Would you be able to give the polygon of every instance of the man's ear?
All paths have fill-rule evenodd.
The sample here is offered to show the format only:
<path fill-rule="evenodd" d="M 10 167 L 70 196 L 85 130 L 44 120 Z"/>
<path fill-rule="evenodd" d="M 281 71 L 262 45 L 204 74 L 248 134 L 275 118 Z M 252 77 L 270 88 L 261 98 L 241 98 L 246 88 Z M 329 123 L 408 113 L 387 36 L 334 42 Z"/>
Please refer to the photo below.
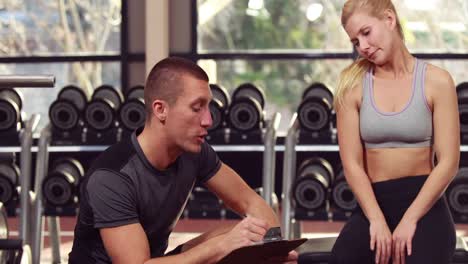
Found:
<path fill-rule="evenodd" d="M 397 21 L 395 20 L 397 19 L 396 16 L 395 12 L 394 12 L 390 9 L 386 9 L 383 14 L 384 14 L 384 20 L 387 26 L 392 30 L 396 28 Z"/>
<path fill-rule="evenodd" d="M 167 103 L 165 101 L 161 100 L 154 100 L 152 104 L 152 109 L 153 114 L 157 120 L 158 120 L 162 123 L 164 123 L 167 117 L 168 107 Z"/>

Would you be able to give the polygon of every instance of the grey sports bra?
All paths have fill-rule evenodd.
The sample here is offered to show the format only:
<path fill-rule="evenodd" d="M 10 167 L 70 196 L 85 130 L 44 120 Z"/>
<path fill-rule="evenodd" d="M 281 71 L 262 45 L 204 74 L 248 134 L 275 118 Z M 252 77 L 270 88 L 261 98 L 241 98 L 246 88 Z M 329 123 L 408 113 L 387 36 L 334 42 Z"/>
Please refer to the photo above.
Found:
<path fill-rule="evenodd" d="M 413 74 L 412 94 L 406 106 L 399 112 L 381 112 L 376 106 L 373 93 L 373 71 L 372 69 L 365 73 L 363 83 L 362 100 L 360 110 L 360 134 L 366 148 L 394 148 L 427 147 L 432 145 L 433 132 L 432 117 L 432 113 L 428 105 L 424 92 L 424 81 L 426 67 L 426 63 L 416 59 L 415 67 Z"/>

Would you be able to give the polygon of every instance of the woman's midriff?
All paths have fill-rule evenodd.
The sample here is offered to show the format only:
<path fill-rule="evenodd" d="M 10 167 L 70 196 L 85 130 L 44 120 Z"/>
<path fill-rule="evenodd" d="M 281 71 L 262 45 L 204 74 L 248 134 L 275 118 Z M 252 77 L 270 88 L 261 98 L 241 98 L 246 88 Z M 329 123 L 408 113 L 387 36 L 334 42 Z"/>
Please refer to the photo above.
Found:
<path fill-rule="evenodd" d="M 365 151 L 365 166 L 367 174 L 372 182 L 377 182 L 410 176 L 425 175 L 430 174 L 433 168 L 432 157 L 432 148 L 426 147 L 421 148 L 389 148 L 367 149 Z"/>

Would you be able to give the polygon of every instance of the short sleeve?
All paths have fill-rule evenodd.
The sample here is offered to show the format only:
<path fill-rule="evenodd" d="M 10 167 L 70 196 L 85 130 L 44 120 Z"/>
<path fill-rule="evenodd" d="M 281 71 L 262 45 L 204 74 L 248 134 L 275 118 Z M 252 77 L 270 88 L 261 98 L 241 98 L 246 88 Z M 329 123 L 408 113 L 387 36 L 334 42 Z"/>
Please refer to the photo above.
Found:
<path fill-rule="evenodd" d="M 136 195 L 132 181 L 125 175 L 107 170 L 96 170 L 90 177 L 86 187 L 86 192 L 93 215 L 93 224 L 94 228 L 100 228 L 115 227 L 139 222 L 137 211 Z"/>
<path fill-rule="evenodd" d="M 199 159 L 200 163 L 198 178 L 198 182 L 203 183 L 207 181 L 217 173 L 221 166 L 221 162 L 218 156 L 214 150 L 208 143 L 204 142 L 202 146 Z"/>

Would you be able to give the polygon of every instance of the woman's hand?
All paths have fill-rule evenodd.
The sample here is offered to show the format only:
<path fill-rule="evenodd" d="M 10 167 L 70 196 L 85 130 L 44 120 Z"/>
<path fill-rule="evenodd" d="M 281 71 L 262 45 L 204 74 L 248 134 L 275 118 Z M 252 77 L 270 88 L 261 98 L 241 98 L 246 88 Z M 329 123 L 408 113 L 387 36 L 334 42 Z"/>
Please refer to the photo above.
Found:
<path fill-rule="evenodd" d="M 412 241 L 417 225 L 417 221 L 410 220 L 403 217 L 397 227 L 394 231 L 392 236 L 393 244 L 393 249 L 392 247 L 393 255 L 393 264 L 404 264 L 406 256 L 405 255 L 405 249 L 408 256 L 412 254 Z"/>
<path fill-rule="evenodd" d="M 370 221 L 370 248 L 373 252 L 375 249 L 375 262 L 379 264 L 385 264 L 389 263 L 390 258 L 392 249 L 392 235 L 385 220 L 385 219 L 380 220 Z"/>

